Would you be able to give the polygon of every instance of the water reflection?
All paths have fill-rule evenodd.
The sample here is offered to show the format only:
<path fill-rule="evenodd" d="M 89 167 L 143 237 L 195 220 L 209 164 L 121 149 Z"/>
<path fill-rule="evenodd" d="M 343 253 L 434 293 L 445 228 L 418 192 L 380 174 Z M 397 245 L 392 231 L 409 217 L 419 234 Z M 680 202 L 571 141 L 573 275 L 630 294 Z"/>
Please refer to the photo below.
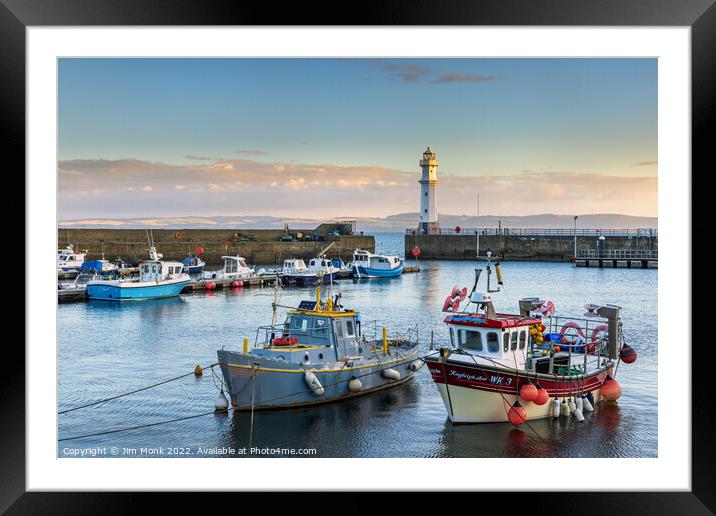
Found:
<path fill-rule="evenodd" d="M 396 388 L 344 402 L 301 409 L 254 413 L 252 444 L 261 447 L 316 448 L 319 457 L 655 457 L 658 449 L 657 414 L 656 271 L 579 269 L 563 264 L 504 262 L 503 271 L 508 294 L 493 295 L 499 309 L 509 309 L 511 301 L 530 295 L 555 300 L 558 311 L 582 313 L 585 300 L 618 302 L 623 309 L 625 335 L 640 354 L 637 363 L 619 366 L 618 374 L 624 393 L 618 404 L 598 403 L 582 424 L 570 418 L 532 420 L 517 430 L 508 424 L 456 426 L 449 423 L 443 403 L 425 366 L 409 382 Z M 244 336 L 254 341 L 257 326 L 271 323 L 273 288 L 240 288 L 200 292 L 171 299 L 131 303 L 93 302 L 58 306 L 58 361 L 59 401 L 65 408 L 100 399 L 192 371 L 197 362 L 206 365 L 215 362 L 217 348 L 240 349 Z M 427 350 L 431 330 L 438 344 L 448 340 L 440 307 L 453 285 L 472 287 L 475 261 L 438 262 L 420 261 L 422 272 L 392 279 L 334 282 L 333 292 L 342 293 L 344 305 L 361 310 L 364 334 L 371 336 L 383 324 L 399 332 L 419 324 L 423 352 Z M 202 378 L 188 378 L 59 418 L 59 435 L 78 435 L 172 419 L 211 410 L 218 390 L 208 371 Z M 250 412 L 230 412 L 129 432 L 98 436 L 73 442 L 73 446 L 166 446 L 168 442 L 191 447 L 229 446 L 237 449 L 248 446 L 251 431 Z M 281 304 L 291 305 L 314 296 L 311 288 L 286 288 L 281 295 Z"/>

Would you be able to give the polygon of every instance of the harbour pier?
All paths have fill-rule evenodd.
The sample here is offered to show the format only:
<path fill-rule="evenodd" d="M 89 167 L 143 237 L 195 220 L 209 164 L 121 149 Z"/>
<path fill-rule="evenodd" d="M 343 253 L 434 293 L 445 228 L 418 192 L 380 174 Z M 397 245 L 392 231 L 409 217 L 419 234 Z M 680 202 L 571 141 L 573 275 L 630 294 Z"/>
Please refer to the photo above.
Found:
<path fill-rule="evenodd" d="M 204 250 L 202 258 L 209 266 L 222 265 L 224 255 L 243 256 L 250 264 L 281 264 L 286 258 L 301 258 L 306 260 L 316 256 L 330 246 L 327 256 L 350 260 L 355 249 L 360 248 L 375 251 L 375 241 L 373 235 L 364 235 L 355 231 L 355 221 L 342 221 L 331 223 L 325 223 L 311 229 L 224 229 L 187 228 L 151 229 L 152 236 L 157 249 L 167 259 L 180 261 L 200 247 Z M 87 260 L 104 257 L 111 260 L 118 256 L 130 262 L 146 258 L 148 245 L 146 229 L 99 229 L 69 228 L 72 242 L 76 249 L 87 250 Z M 58 231 L 58 243 L 67 241 L 67 227 L 60 227 Z"/>
<path fill-rule="evenodd" d="M 609 268 L 623 268 L 654 269 L 658 268 L 658 250 L 594 250 L 579 251 L 574 264 L 578 267 Z"/>
<path fill-rule="evenodd" d="M 457 260 L 474 259 L 478 256 L 484 256 L 488 251 L 503 260 L 571 262 L 577 258 L 587 260 L 587 265 L 576 263 L 580 266 L 607 266 L 613 259 L 615 267 L 624 267 L 623 261 L 634 264 L 634 269 L 639 260 L 646 261 L 646 268 L 651 268 L 658 259 L 658 231 L 654 229 L 576 229 L 526 228 L 442 228 L 435 234 L 421 234 L 419 229 L 407 229 L 405 235 L 405 256 L 409 258 L 414 247 L 420 247 L 420 259 L 438 259 Z M 588 260 L 594 260 L 594 264 L 589 264 Z"/>

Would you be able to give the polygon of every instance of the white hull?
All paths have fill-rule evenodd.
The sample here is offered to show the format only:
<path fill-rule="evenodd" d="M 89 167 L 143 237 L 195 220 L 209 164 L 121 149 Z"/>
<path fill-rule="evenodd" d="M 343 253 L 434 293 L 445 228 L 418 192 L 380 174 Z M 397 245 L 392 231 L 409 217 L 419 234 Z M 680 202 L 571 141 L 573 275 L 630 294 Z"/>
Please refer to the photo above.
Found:
<path fill-rule="evenodd" d="M 513 394 L 501 394 L 497 392 L 449 385 L 449 397 L 445 384 L 436 384 L 447 411 L 450 421 L 456 424 L 493 423 L 502 422 L 508 422 L 507 412 L 518 397 Z M 552 417 L 551 399 L 541 406 L 531 402 L 519 401 L 527 412 L 528 420 L 538 419 Z M 600 399 L 599 389 L 592 391 L 595 401 Z"/>

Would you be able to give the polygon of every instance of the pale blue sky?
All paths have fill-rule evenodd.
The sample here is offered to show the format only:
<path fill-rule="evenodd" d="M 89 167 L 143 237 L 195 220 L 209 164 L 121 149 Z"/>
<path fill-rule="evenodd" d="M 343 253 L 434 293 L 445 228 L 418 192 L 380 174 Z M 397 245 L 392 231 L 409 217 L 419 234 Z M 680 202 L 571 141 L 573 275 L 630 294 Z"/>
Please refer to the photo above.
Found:
<path fill-rule="evenodd" d="M 281 176 L 266 185 L 252 185 L 250 172 L 238 178 L 224 176 L 205 181 L 223 189 L 240 182 L 253 200 L 262 191 L 275 196 L 277 187 L 303 176 L 310 183 L 316 166 L 369 168 L 374 178 L 358 185 L 371 191 L 381 169 L 417 174 L 420 154 L 428 144 L 439 154 L 441 177 L 455 176 L 475 179 L 474 188 L 482 188 L 480 178 L 510 178 L 557 173 L 605 175 L 603 182 L 643 178 L 651 193 L 635 199 L 624 198 L 624 210 L 610 204 L 611 211 L 656 216 L 657 104 L 657 61 L 653 59 L 117 59 L 61 59 L 59 65 L 59 144 L 60 176 L 60 208 L 69 214 L 90 216 L 94 209 L 87 196 L 103 196 L 121 184 L 136 195 L 137 209 L 165 213 L 155 201 L 143 206 L 147 193 L 169 188 L 188 196 L 188 182 L 198 189 L 206 171 L 240 160 L 244 168 L 253 163 L 257 175 L 268 169 L 295 168 L 292 176 Z M 150 175 L 144 185 L 139 171 L 115 166 L 111 172 L 87 165 L 100 160 L 167 165 L 159 180 Z M 467 198 L 452 210 L 440 205 L 441 212 L 466 212 Z M 312 180 L 315 188 L 340 188 L 335 183 Z M 579 202 L 601 202 L 614 197 L 603 191 L 598 198 Z M 513 211 L 507 198 L 494 204 Z M 361 205 L 372 213 L 379 207 L 367 205 L 369 194 Z M 177 206 L 168 204 L 165 211 L 177 214 Z M 72 161 L 83 160 L 81 174 Z M 559 209 L 570 211 L 567 199 Z M 236 211 L 234 204 L 227 204 L 225 211 Z M 391 212 L 406 211 L 407 203 Z M 170 180 L 174 172 L 182 181 Z M 355 173 L 343 179 L 350 183 Z"/>

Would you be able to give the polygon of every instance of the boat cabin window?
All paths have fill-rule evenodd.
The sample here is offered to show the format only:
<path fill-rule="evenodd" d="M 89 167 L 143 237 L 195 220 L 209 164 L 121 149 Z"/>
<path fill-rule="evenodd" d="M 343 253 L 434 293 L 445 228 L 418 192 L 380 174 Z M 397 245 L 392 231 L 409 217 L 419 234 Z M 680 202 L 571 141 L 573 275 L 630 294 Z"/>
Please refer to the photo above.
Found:
<path fill-rule="evenodd" d="M 327 328 L 326 319 L 321 318 L 319 319 L 315 319 L 314 330 L 313 334 L 317 336 L 323 338 L 327 336 Z"/>
<path fill-rule="evenodd" d="M 341 323 L 340 325 L 340 321 L 336 321 L 335 327 L 336 337 L 338 338 L 342 338 L 343 336 L 343 329 Z"/>
<path fill-rule="evenodd" d="M 354 330 L 353 321 L 351 320 L 347 320 L 346 323 L 346 335 L 349 337 L 354 336 Z"/>
<path fill-rule="evenodd" d="M 497 332 L 487 332 L 487 343 L 488 351 L 492 353 L 497 353 L 499 350 L 499 338 Z"/>
<path fill-rule="evenodd" d="M 518 341 L 518 333 L 517 331 L 513 331 L 512 333 L 511 331 L 511 350 L 513 351 L 517 349 Z"/>
<path fill-rule="evenodd" d="M 503 351 L 506 352 L 509 350 L 509 332 L 505 331 L 503 334 Z"/>
<path fill-rule="evenodd" d="M 152 272 L 155 273 L 159 272 L 158 269 L 157 265 L 152 265 Z"/>
<path fill-rule="evenodd" d="M 522 330 L 519 335 L 519 348 L 520 350 L 524 350 L 526 345 L 526 331 Z"/>
<path fill-rule="evenodd" d="M 302 331 L 308 331 L 308 319 L 305 317 L 293 317 L 291 320 L 291 329 Z"/>
<path fill-rule="evenodd" d="M 478 331 L 469 331 L 461 328 L 458 332 L 458 337 L 459 343 L 461 348 L 465 349 L 469 349 L 479 351 L 483 351 L 482 334 Z"/>

